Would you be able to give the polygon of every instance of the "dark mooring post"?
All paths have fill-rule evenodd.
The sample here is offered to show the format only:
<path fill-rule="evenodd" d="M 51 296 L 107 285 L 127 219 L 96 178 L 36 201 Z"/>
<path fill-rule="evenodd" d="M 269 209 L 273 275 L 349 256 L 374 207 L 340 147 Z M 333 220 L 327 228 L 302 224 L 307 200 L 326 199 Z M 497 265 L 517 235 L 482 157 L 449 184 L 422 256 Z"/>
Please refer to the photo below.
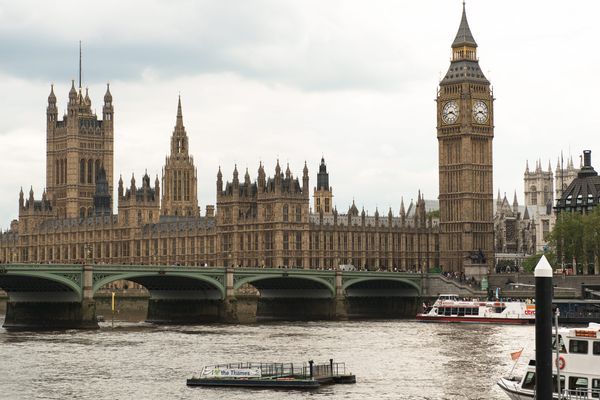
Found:
<path fill-rule="evenodd" d="M 310 377 L 312 380 L 313 376 L 313 365 L 314 361 L 313 360 L 309 360 L 309 369 Z"/>
<path fill-rule="evenodd" d="M 552 269 L 544 255 L 542 255 L 534 271 L 536 289 L 535 290 L 536 312 L 535 322 L 536 328 L 536 350 L 535 354 L 536 360 L 536 400 L 552 400 L 552 393 L 553 389 L 552 378 L 552 278 Z"/>

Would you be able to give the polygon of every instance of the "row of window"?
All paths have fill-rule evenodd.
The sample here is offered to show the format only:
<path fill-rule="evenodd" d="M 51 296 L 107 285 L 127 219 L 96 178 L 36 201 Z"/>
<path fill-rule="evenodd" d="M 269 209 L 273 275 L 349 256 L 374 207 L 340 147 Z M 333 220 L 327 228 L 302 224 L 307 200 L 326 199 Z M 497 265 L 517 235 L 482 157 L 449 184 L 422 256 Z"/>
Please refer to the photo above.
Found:
<path fill-rule="evenodd" d="M 592 398 L 600 398 L 600 379 L 591 379 L 591 387 L 589 387 L 589 383 L 590 379 L 586 377 L 570 376 L 568 379 L 568 387 L 565 387 L 566 380 L 564 375 L 561 375 L 560 379 L 561 393 L 567 391 L 571 394 L 578 396 L 577 398 L 587 398 L 588 391 L 590 391 Z M 522 384 L 522 389 L 535 390 L 536 379 L 535 372 L 529 371 L 525 377 Z M 556 375 L 553 375 L 553 392 L 557 393 L 558 391 Z"/>
<path fill-rule="evenodd" d="M 450 316 L 452 315 L 456 316 L 475 315 L 479 315 L 479 307 L 439 307 L 437 312 L 439 316 L 440 315 Z"/>

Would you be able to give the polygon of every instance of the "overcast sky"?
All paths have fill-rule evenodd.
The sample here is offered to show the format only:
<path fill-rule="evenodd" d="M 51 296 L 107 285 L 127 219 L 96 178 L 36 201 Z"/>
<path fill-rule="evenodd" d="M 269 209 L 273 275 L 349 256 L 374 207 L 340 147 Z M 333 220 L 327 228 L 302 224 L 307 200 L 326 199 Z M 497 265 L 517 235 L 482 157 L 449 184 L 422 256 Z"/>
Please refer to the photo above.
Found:
<path fill-rule="evenodd" d="M 0 0 L 0 167 L 4 174 L 0 182 L 0 227 L 6 228 L 17 215 L 18 189 L 32 187 L 38 200 L 45 185 L 45 110 L 51 82 L 55 84 L 60 117 L 66 107 L 70 82 L 78 73 L 78 41 L 83 40 L 83 81 L 90 91 L 93 106 L 100 114 L 106 81 L 110 81 L 115 111 L 115 186 L 120 173 L 128 183 L 133 172 L 139 178 L 146 169 L 153 178 L 162 169 L 175 122 L 177 97 L 181 93 L 185 125 L 198 174 L 200 207 L 215 203 L 216 172 L 220 164 L 226 180 L 230 180 L 235 162 L 242 173 L 247 166 L 254 180 L 261 159 L 269 175 L 273 174 L 277 158 L 299 176 L 306 159 L 314 187 L 320 156 L 325 156 L 338 210 L 345 213 L 353 198 L 372 214 L 376 209 L 398 213 L 401 196 L 408 204 L 420 189 L 428 200 L 438 198 L 438 159 L 434 100 L 439 80 L 449 67 L 450 47 L 459 26 L 462 7 L 461 0 L 379 0 L 127 1 L 73 1 L 45 2 Z M 493 85 L 495 101 L 494 188 L 511 196 L 515 189 L 522 203 L 525 160 L 541 159 L 546 170 L 550 160 L 554 171 L 561 150 L 578 162 L 582 149 L 592 149 L 592 163 L 599 166 L 600 70 L 600 26 L 597 22 L 600 6 L 597 0 L 581 1 L 470 0 L 467 4 L 468 21 L 477 43 L 480 66 Z"/>

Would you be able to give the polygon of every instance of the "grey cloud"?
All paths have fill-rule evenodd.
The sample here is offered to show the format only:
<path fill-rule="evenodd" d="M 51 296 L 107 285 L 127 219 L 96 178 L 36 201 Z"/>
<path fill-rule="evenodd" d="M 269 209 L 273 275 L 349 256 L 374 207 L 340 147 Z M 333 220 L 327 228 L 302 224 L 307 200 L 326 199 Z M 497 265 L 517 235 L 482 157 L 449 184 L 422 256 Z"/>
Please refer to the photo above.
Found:
<path fill-rule="evenodd" d="M 84 80 L 93 83 L 114 80 L 139 80 L 148 68 L 162 78 L 180 75 L 191 75 L 220 72 L 231 72 L 250 79 L 289 85 L 306 90 L 332 90 L 355 89 L 387 90 L 400 87 L 406 82 L 423 79 L 429 74 L 416 66 L 416 60 L 401 53 L 397 41 L 382 42 L 370 32 L 360 32 L 360 25 L 355 33 L 348 27 L 330 19 L 335 17 L 324 12 L 316 23 L 306 12 L 296 9 L 288 2 L 285 6 L 272 1 L 236 2 L 236 7 L 232 7 L 230 2 L 205 2 L 180 5 L 180 13 L 157 19 L 155 27 L 146 22 L 147 15 L 114 15 L 103 24 L 96 20 L 90 21 L 89 26 L 81 25 L 58 27 L 52 24 L 33 27 L 26 24 L 16 24 L 0 28 L 0 71 L 23 78 L 51 81 L 76 78 L 78 65 L 78 38 L 84 38 Z M 159 14 L 164 8 L 155 5 L 154 13 Z M 77 20 L 81 15 L 70 15 Z M 61 24 L 60 17 L 54 24 Z M 311 24 L 320 24 L 317 29 Z M 99 15 L 101 20 L 108 16 Z"/>

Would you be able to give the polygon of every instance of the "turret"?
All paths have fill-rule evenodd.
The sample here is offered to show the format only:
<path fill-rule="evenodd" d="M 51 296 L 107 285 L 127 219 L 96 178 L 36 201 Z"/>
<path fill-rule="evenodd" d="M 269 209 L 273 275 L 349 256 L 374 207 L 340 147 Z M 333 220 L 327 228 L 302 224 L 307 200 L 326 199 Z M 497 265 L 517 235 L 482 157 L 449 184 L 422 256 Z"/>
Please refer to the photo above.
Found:
<path fill-rule="evenodd" d="M 233 181 L 232 181 L 234 189 L 240 188 L 239 187 L 239 176 L 237 168 L 237 163 L 234 168 L 233 175 Z"/>
<path fill-rule="evenodd" d="M 53 83 L 51 86 L 51 91 L 48 97 L 47 118 L 47 122 L 49 126 L 51 125 L 55 125 L 58 117 L 58 112 L 56 104 L 57 100 L 53 89 Z"/>
<path fill-rule="evenodd" d="M 118 183 L 118 194 L 119 198 L 123 197 L 124 191 L 122 175 L 121 174 Z"/>
<path fill-rule="evenodd" d="M 244 183 L 247 189 L 248 189 L 251 183 L 248 168 L 246 168 L 244 179 Z"/>
<path fill-rule="evenodd" d="M 259 164 L 258 175 L 258 184 L 259 192 L 264 192 L 266 184 L 266 177 L 264 169 L 264 168 L 261 161 Z"/>
<path fill-rule="evenodd" d="M 518 212 L 518 204 L 516 191 L 516 189 L 514 193 L 513 206 L 513 212 L 516 213 Z"/>
<path fill-rule="evenodd" d="M 220 166 L 219 167 L 217 175 L 217 195 L 219 195 L 222 193 L 223 189 L 223 185 L 222 174 Z"/>
<path fill-rule="evenodd" d="M 308 176 L 309 171 L 308 170 L 306 160 L 304 165 L 303 172 L 303 183 L 302 187 L 303 193 L 307 195 L 308 197 L 309 183 L 309 174 Z"/>
<path fill-rule="evenodd" d="M 21 211 L 24 207 L 24 193 L 22 187 L 21 187 L 19 195 L 19 208 Z"/>
<path fill-rule="evenodd" d="M 107 82 L 107 87 L 106 92 L 104 96 L 103 117 L 103 121 L 104 120 L 106 124 L 107 122 L 111 124 L 112 124 L 114 113 L 114 111 L 112 103 L 112 96 L 110 90 L 109 84 Z"/>
<path fill-rule="evenodd" d="M 132 193 L 135 193 L 136 187 L 136 183 L 135 178 L 133 173 L 132 172 L 132 176 L 130 184 L 130 189 Z"/>

